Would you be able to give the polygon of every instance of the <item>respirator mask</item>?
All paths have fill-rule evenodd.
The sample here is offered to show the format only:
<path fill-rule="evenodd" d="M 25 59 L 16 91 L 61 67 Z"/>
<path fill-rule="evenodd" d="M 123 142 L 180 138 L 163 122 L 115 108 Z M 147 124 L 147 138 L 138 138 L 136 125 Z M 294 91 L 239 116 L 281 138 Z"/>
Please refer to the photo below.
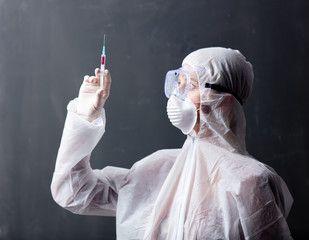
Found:
<path fill-rule="evenodd" d="M 169 99 L 167 105 L 167 114 L 170 120 L 173 125 L 181 130 L 186 135 L 190 133 L 193 129 L 196 123 L 198 117 L 196 104 L 200 104 L 199 75 L 199 71 L 203 70 L 198 68 L 188 66 L 184 66 L 176 70 L 172 70 L 167 72 L 165 80 L 165 94 Z"/>

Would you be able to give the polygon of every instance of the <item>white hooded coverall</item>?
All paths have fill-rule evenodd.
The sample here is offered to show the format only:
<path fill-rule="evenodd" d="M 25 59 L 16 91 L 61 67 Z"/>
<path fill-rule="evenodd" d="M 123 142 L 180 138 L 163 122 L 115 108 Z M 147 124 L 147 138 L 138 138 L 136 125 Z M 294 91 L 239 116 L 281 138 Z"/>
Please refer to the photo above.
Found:
<path fill-rule="evenodd" d="M 191 132 L 181 149 L 160 150 L 137 162 L 129 169 L 108 166 L 100 170 L 93 170 L 89 163 L 91 153 L 105 131 L 105 115 L 104 110 L 99 118 L 90 123 L 75 114 L 78 98 L 68 104 L 68 113 L 58 154 L 51 187 L 53 197 L 59 205 L 76 214 L 116 216 L 117 238 L 121 240 L 136 239 L 168 240 L 173 239 L 233 239 L 292 239 L 286 220 L 293 201 L 286 185 L 273 169 L 249 156 L 245 146 L 245 117 L 240 103 L 230 94 L 203 88 L 205 83 L 218 84 L 233 91 L 244 102 L 249 96 L 252 90 L 253 82 L 252 66 L 239 51 L 222 48 L 206 48 L 190 53 L 182 63 L 206 68 L 205 75 L 199 76 L 200 92 L 200 130 L 197 135 Z"/>

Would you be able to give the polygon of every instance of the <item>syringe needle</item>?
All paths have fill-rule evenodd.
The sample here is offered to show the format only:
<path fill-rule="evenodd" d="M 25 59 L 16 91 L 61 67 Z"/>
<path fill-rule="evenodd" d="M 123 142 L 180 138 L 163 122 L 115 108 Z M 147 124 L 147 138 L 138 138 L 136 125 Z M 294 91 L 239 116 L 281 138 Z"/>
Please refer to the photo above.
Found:
<path fill-rule="evenodd" d="M 101 59 L 100 73 L 101 71 L 100 80 L 100 88 L 103 89 L 104 77 L 105 65 L 106 61 L 105 46 L 105 33 L 104 35 L 103 45 Z"/>

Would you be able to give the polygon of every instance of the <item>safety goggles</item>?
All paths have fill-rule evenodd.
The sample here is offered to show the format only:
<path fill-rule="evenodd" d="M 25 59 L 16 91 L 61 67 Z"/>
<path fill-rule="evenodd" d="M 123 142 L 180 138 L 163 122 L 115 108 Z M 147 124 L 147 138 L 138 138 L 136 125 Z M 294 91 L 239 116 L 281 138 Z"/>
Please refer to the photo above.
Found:
<path fill-rule="evenodd" d="M 205 69 L 197 66 L 193 67 L 184 66 L 178 69 L 168 71 L 165 78 L 165 95 L 169 98 L 174 95 L 183 100 L 192 93 L 193 95 L 195 91 L 199 91 L 199 76 L 203 76 L 205 73 Z M 228 93 L 234 96 L 239 102 L 242 106 L 242 101 L 237 94 L 230 90 L 226 88 L 216 84 L 205 83 L 203 87 L 215 90 L 218 92 Z M 195 102 L 197 101 L 192 101 Z"/>
<path fill-rule="evenodd" d="M 183 100 L 187 97 L 188 93 L 194 91 L 199 91 L 199 79 L 200 73 L 198 72 L 202 70 L 202 69 L 187 67 L 182 67 L 180 68 L 175 70 L 171 70 L 167 72 L 165 79 L 165 95 L 169 98 L 173 95 L 174 95 Z"/>

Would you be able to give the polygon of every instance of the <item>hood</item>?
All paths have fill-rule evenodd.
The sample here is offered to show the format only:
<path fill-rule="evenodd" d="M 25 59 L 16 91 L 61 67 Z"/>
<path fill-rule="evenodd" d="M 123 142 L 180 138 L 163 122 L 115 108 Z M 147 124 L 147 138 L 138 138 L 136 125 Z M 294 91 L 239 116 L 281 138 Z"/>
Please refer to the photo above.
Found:
<path fill-rule="evenodd" d="M 245 131 L 246 123 L 242 105 L 251 94 L 253 87 L 253 71 L 252 66 L 240 52 L 236 50 L 218 47 L 200 49 L 191 53 L 183 60 L 183 64 L 188 64 L 192 66 L 205 69 L 199 77 L 200 93 L 200 128 L 197 137 L 233 152 L 237 152 L 241 153 L 246 152 L 245 139 Z M 217 85 L 228 91 L 220 91 L 204 87 L 206 83 Z"/>

